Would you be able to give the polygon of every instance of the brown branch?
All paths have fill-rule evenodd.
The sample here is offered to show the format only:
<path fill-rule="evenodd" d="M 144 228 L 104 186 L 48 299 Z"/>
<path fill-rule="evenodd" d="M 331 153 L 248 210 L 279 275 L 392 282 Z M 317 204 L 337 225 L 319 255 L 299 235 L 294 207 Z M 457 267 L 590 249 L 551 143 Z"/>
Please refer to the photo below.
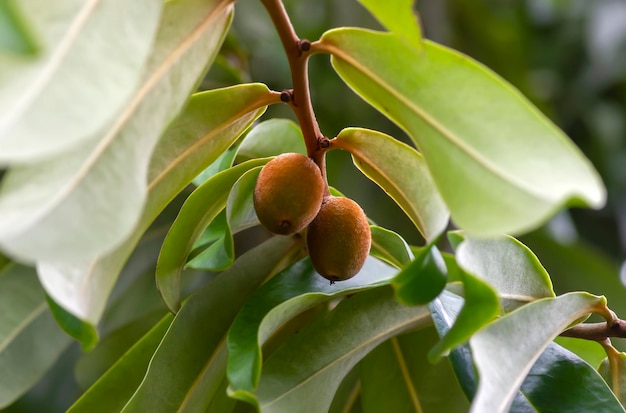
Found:
<path fill-rule="evenodd" d="M 322 175 L 326 178 L 325 161 L 325 154 L 328 140 L 322 134 L 316 120 L 310 96 L 308 76 L 308 60 L 311 43 L 307 40 L 300 39 L 297 35 L 281 0 L 261 0 L 268 12 L 278 33 L 287 56 L 291 72 L 293 89 L 289 91 L 284 91 L 282 100 L 289 103 L 297 118 L 303 134 L 308 155 L 313 159 L 320 168 Z"/>
<path fill-rule="evenodd" d="M 626 321 L 619 319 L 614 319 L 611 324 L 607 322 L 593 323 L 587 323 L 579 324 L 561 333 L 560 336 L 579 338 L 601 342 L 611 337 L 626 338 Z"/>

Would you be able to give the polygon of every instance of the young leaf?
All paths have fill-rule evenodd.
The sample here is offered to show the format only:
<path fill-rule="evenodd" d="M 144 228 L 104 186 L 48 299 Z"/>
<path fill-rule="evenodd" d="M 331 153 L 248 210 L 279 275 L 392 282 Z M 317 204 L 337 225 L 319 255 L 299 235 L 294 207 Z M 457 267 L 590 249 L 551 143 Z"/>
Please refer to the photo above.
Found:
<path fill-rule="evenodd" d="M 299 411 L 300 406 L 306 406 L 311 411 L 319 412 L 328 410 L 335 392 L 341 381 L 354 365 L 381 342 L 402 332 L 431 323 L 427 307 L 410 307 L 401 305 L 394 299 L 392 289 L 384 286 L 356 295 L 339 303 L 335 309 L 320 319 L 316 320 L 292 336 L 275 352 L 265 362 L 259 383 L 257 395 L 261 411 L 269 413 Z"/>
<path fill-rule="evenodd" d="M 90 140 L 57 157 L 34 164 L 12 167 L 4 177 L 0 193 L 0 248 L 25 260 L 63 263 L 67 261 L 82 262 L 109 251 L 120 243 L 130 234 L 140 218 L 147 194 L 148 167 L 153 149 L 163 131 L 188 99 L 199 78 L 216 54 L 232 18 L 232 5 L 223 0 L 202 1 L 198 0 L 182 0 L 168 3 L 148 66 L 140 85 L 115 119 L 111 119 L 97 140 Z M 44 286 L 49 291 L 50 283 Z"/>
<path fill-rule="evenodd" d="M 38 281 L 34 269 L 10 263 L 0 269 L 0 373 L 0 408 L 6 407 L 29 389 L 44 375 L 70 343 L 70 339 L 58 326 L 49 310 L 44 293 Z"/>
<path fill-rule="evenodd" d="M 540 225 L 564 205 L 583 205 L 598 208 L 605 203 L 606 193 L 599 176 L 590 163 L 564 134 L 512 87 L 487 69 L 465 56 L 439 45 L 424 41 L 421 52 L 411 47 L 397 35 L 357 29 L 336 29 L 325 33 L 316 45 L 316 50 L 332 53 L 332 65 L 344 81 L 366 100 L 405 130 L 420 149 L 436 184 L 456 224 L 474 234 L 491 235 L 528 231 Z"/>
<path fill-rule="evenodd" d="M 259 289 L 244 306 L 232 325 L 227 339 L 228 353 L 228 377 L 230 381 L 230 392 L 231 396 L 253 404 L 257 404 L 255 393 L 261 372 L 262 353 L 261 346 L 274 331 L 289 319 L 315 305 L 328 300 L 388 283 L 394 272 L 392 268 L 375 259 L 369 258 L 360 272 L 355 277 L 330 285 L 328 281 L 317 274 L 308 259 L 302 261 L 283 271 Z"/>
<path fill-rule="evenodd" d="M 33 39 L 26 33 L 36 33 L 40 49 L 35 58 L 25 59 L 5 54 L 0 57 L 0 64 L 3 68 L 3 83 L 0 89 L 0 163 L 31 162 L 38 158 L 51 156 L 82 142 L 93 141 L 110 120 L 130 100 L 142 76 L 142 71 L 148 59 L 164 2 L 157 0 L 149 0 L 141 4 L 122 0 L 94 0 L 79 2 L 64 0 L 42 3 L 30 0 L 18 1 L 3 1 L 1 9 L 21 13 L 20 19 L 13 21 L 20 30 L 24 45 L 32 45 Z M 0 25 L 2 32 L 10 26 Z M 110 30 L 113 24 L 117 30 Z M 106 55 L 106 64 L 102 63 Z"/>
<path fill-rule="evenodd" d="M 378 0 L 357 0 L 375 16 L 385 28 L 401 37 L 405 40 L 413 47 L 420 50 L 422 46 L 422 40 L 421 29 L 418 18 L 413 9 L 414 0 L 394 0 L 382 2 Z"/>
<path fill-rule="evenodd" d="M 306 149 L 301 130 L 297 124 L 290 120 L 286 119 L 269 119 L 258 124 L 246 135 L 238 150 L 237 157 L 240 161 L 249 159 L 276 156 L 282 153 L 287 153 L 292 152 L 306 155 Z"/>
<path fill-rule="evenodd" d="M 268 87 L 261 84 L 246 84 L 200 93 L 193 96 L 186 109 L 170 127 L 157 145 L 150 166 L 148 181 L 148 197 L 140 221 L 121 245 L 114 250 L 86 262 L 52 263 L 43 262 L 38 265 L 39 276 L 51 297 L 74 315 L 95 325 L 100 319 L 107 299 L 124 264 L 148 227 L 157 216 L 189 182 L 218 157 L 221 152 L 231 145 L 250 124 L 265 111 L 265 106 L 279 99 L 269 93 Z"/>
<path fill-rule="evenodd" d="M 382 188 L 401 207 L 427 240 L 432 240 L 444 231 L 448 223 L 449 215 L 446 207 L 433 181 L 422 156 L 414 149 L 382 133 L 365 129 L 349 128 L 340 132 L 336 139 L 332 140 L 332 147 L 347 150 L 352 154 L 355 165 L 368 177 Z"/>
<path fill-rule="evenodd" d="M 435 364 L 429 363 L 426 356 L 428 351 L 438 338 L 435 328 L 430 326 L 423 329 L 393 337 L 380 345 L 365 357 L 359 364 L 361 372 L 361 397 L 363 406 L 367 412 L 421 412 L 425 413 L 464 412 L 469 409 L 469 402 L 459 386 L 449 362 L 445 360 Z"/>
<path fill-rule="evenodd" d="M 372 242 L 370 251 L 370 255 L 380 259 L 398 268 L 402 268 L 414 259 L 413 253 L 404 239 L 396 233 L 387 229 L 373 225 L 371 225 L 370 229 L 372 237 Z"/>
<path fill-rule="evenodd" d="M 495 413 L 506 412 L 512 403 L 517 391 L 534 363 L 552 340 L 572 323 L 605 304 L 605 298 L 578 292 L 566 294 L 555 298 L 544 298 L 528 304 L 496 320 L 471 338 L 470 345 L 480 379 L 477 392 L 472 404 L 471 412 L 483 412 L 487 411 Z"/>
<path fill-rule="evenodd" d="M 226 170 L 216 175 L 197 188 L 189 197 L 184 204 L 164 241 L 158 261 L 156 275 L 157 287 L 165 303 L 171 311 L 176 312 L 180 305 L 180 275 L 193 246 L 213 219 L 223 210 L 226 204 L 230 190 L 237 180 L 246 172 L 253 168 L 264 165 L 270 159 L 264 158 L 249 161 Z"/>
<path fill-rule="evenodd" d="M 148 368 L 151 358 L 173 320 L 173 315 L 167 314 L 138 341 L 69 408 L 68 413 L 102 413 L 119 412 L 128 401 L 139 386 Z"/>
<path fill-rule="evenodd" d="M 466 342 L 474 334 L 497 316 L 500 312 L 500 305 L 497 293 L 490 284 L 473 274 L 459 269 L 462 282 L 465 301 L 462 308 L 459 313 L 453 326 L 449 329 L 436 346 L 432 348 L 429 354 L 429 359 L 433 362 L 437 360 L 452 349 Z M 448 317 L 445 303 L 436 298 L 430 305 L 432 313 L 440 312 L 439 317 Z"/>
<path fill-rule="evenodd" d="M 447 280 L 447 269 L 443 257 L 435 245 L 431 244 L 424 248 L 421 252 L 415 259 L 393 278 L 392 283 L 398 301 L 406 305 L 422 305 L 427 304 L 438 296 L 445 287 Z"/>
<path fill-rule="evenodd" d="M 549 276 L 537 258 L 530 249 L 514 238 L 506 236 L 489 239 L 466 236 L 464 241 L 456 248 L 456 258 L 460 267 L 469 272 L 479 276 L 488 282 L 495 288 L 503 303 L 504 310 L 509 311 L 527 302 L 546 297 L 554 297 L 554 293 Z"/>
<path fill-rule="evenodd" d="M 619 400 L 622 406 L 626 406 L 626 353 L 617 351 L 615 348 L 609 347 L 607 350 L 608 357 L 604 359 L 598 369 L 599 372 L 610 387 L 615 395 Z"/>
<path fill-rule="evenodd" d="M 140 387 L 125 407 L 124 412 L 147 412 L 204 411 L 210 400 L 222 381 L 226 366 L 224 339 L 228 329 L 240 308 L 265 279 L 273 273 L 286 257 L 290 256 L 294 248 L 300 249 L 292 237 L 274 237 L 266 242 L 242 255 L 231 268 L 210 281 L 205 287 L 197 290 L 181 308 L 151 361 L 149 369 Z M 200 404 L 207 404 L 202 407 L 189 405 L 192 400 Z"/>

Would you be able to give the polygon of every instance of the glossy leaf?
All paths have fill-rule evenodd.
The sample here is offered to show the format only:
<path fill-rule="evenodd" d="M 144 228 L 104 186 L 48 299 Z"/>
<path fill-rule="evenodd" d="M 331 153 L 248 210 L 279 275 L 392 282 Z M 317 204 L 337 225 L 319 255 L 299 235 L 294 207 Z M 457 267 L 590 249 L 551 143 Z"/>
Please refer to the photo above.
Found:
<path fill-rule="evenodd" d="M 438 337 L 435 328 L 431 326 L 420 330 L 394 337 L 380 345 L 365 357 L 359 364 L 361 372 L 361 396 L 363 407 L 365 413 L 403 412 L 410 413 L 418 412 L 429 413 L 452 412 L 466 412 L 469 408 L 469 403 L 458 383 L 448 360 L 433 364 L 428 361 L 426 355 L 431 346 L 437 341 Z"/>
<path fill-rule="evenodd" d="M 464 55 L 425 40 L 421 52 L 411 47 L 397 35 L 357 29 L 336 29 L 325 33 L 316 49 L 331 53 L 333 66 L 344 81 L 366 100 L 405 130 L 421 151 L 437 186 L 456 224 L 474 234 L 487 235 L 523 232 L 539 226 L 564 205 L 585 205 L 598 208 L 604 204 L 606 196 L 602 182 L 590 163 L 567 137 L 516 90 L 489 70 Z"/>
<path fill-rule="evenodd" d="M 464 304 L 458 315 L 454 324 L 438 343 L 434 346 L 429 354 L 429 359 L 434 362 L 454 348 L 466 342 L 478 331 L 500 314 L 500 307 L 499 298 L 496 292 L 491 285 L 475 275 L 460 269 L 460 274 L 463 284 Z M 436 298 L 431 304 L 431 310 L 434 312 L 442 305 Z"/>
<path fill-rule="evenodd" d="M 606 385 L 601 382 L 596 371 L 588 364 L 569 351 L 554 343 L 550 343 L 531 368 L 515 397 L 510 412 L 541 412 L 602 411 L 619 412 L 623 411 L 618 405 L 614 396 Z M 464 345 L 451 352 L 450 359 L 461 384 L 470 398 L 475 396 L 477 382 L 474 365 L 468 345 Z M 433 314 L 433 318 L 440 333 L 445 334 L 452 324 L 462 304 L 460 298 L 445 292 L 440 299 L 445 303 L 445 311 L 442 306 Z M 508 353 L 514 353 L 517 347 L 513 347 Z"/>
<path fill-rule="evenodd" d="M 430 317 L 427 307 L 408 307 L 400 304 L 394 299 L 391 287 L 383 287 L 363 292 L 340 302 L 334 310 L 305 327 L 286 341 L 284 345 L 271 355 L 264 365 L 259 384 L 257 395 L 261 411 L 270 413 L 274 412 L 299 411 L 299 407 L 305 406 L 312 411 L 327 411 L 330 405 L 336 389 L 345 375 L 350 371 L 355 364 L 380 343 L 391 337 L 410 329 L 430 324 Z"/>
<path fill-rule="evenodd" d="M 58 326 L 49 310 L 44 293 L 38 281 L 34 269 L 11 263 L 0 269 L 0 373 L 0 408 L 6 407 L 24 393 L 40 379 L 68 346 L 71 340 Z"/>
<path fill-rule="evenodd" d="M 394 273 L 394 269 L 379 261 L 369 257 L 364 266 L 358 274 L 350 279 L 332 284 L 317 274 L 308 259 L 302 261 L 286 269 L 260 288 L 244 306 L 230 329 L 227 342 L 228 348 L 228 377 L 230 381 L 230 392 L 231 396 L 253 404 L 257 403 L 254 392 L 258 385 L 261 372 L 262 356 L 261 346 L 283 323 L 317 304 L 342 296 L 386 284 Z"/>
<path fill-rule="evenodd" d="M 456 248 L 456 259 L 459 265 L 466 271 L 479 276 L 491 284 L 496 290 L 502 301 L 506 312 L 524 303 L 547 297 L 554 297 L 554 293 L 549 276 L 533 252 L 516 239 L 506 236 L 488 239 L 466 236 L 464 241 Z"/>
<path fill-rule="evenodd" d="M 216 55 L 232 17 L 232 5 L 225 0 L 182 0 L 168 3 L 141 83 L 115 118 L 109 119 L 105 128 L 101 128 L 98 139 L 85 142 L 59 156 L 30 165 L 13 166 L 5 175 L 0 190 L 0 248 L 24 260 L 54 263 L 82 263 L 96 256 L 110 251 L 128 237 L 139 221 L 147 196 L 148 168 L 153 150 L 164 130 L 182 108 L 208 65 Z M 75 311 L 61 298 L 58 284 L 42 276 L 42 284 L 51 296 L 70 311 Z M 142 10 L 145 6 L 135 6 Z"/>
<path fill-rule="evenodd" d="M 173 320 L 173 315 L 167 314 L 137 342 L 80 397 L 69 409 L 67 413 L 80 413 L 84 412 L 95 413 L 120 412 L 141 383 L 146 372 L 151 358 Z"/>
<path fill-rule="evenodd" d="M 226 367 L 225 349 L 224 342 L 227 331 L 240 308 L 264 280 L 283 265 L 282 261 L 299 247 L 291 237 L 275 237 L 242 255 L 231 268 L 210 281 L 207 285 L 199 289 L 185 302 L 152 359 L 147 374 L 137 391 L 122 412 L 139 412 L 204 411 L 222 381 Z"/>
<path fill-rule="evenodd" d="M 442 233 L 448 224 L 449 214 L 437 188 L 434 183 L 422 156 L 415 149 L 388 136 L 379 132 L 363 129 L 349 128 L 343 130 L 332 143 L 331 147 L 347 150 L 352 154 L 355 165 L 367 176 L 384 190 L 403 210 L 426 239 L 430 241 Z"/>
<path fill-rule="evenodd" d="M 142 4 L 120 0 L 109 0 L 76 2 L 69 0 L 42 3 L 32 0 L 2 1 L 3 9 L 13 9 L 12 16 L 21 15 L 16 22 L 22 34 L 27 30 L 24 45 L 33 44 L 32 35 L 36 34 L 40 52 L 33 59 L 7 54 L 0 55 L 0 64 L 3 82 L 0 91 L 0 163 L 31 162 L 38 158 L 57 154 L 83 142 L 100 140 L 101 132 L 116 114 L 131 100 L 142 78 L 142 72 L 150 54 L 161 13 L 163 3 L 158 0 L 149 0 Z M 110 31 L 113 24 L 118 30 Z M 105 55 L 107 64 L 102 63 Z"/>
<path fill-rule="evenodd" d="M 197 188 L 188 198 L 181 209 L 179 214 L 169 231 L 162 248 L 157 265 L 156 280 L 159 291 L 165 303 L 171 311 L 176 312 L 180 305 L 180 275 L 193 246 L 210 223 L 225 207 L 231 188 L 243 174 L 253 168 L 264 165 L 270 159 L 264 158 L 249 161 L 226 170 L 216 175 Z"/>
<path fill-rule="evenodd" d="M 414 0 L 393 0 L 382 2 L 378 0 L 358 0 L 365 7 L 379 20 L 382 25 L 390 31 L 398 35 L 408 42 L 414 48 L 419 49 L 422 47 L 421 42 L 422 38 L 421 33 L 421 29 L 418 18 L 413 9 Z"/>
<path fill-rule="evenodd" d="M 423 305 L 427 304 L 439 295 L 446 285 L 447 279 L 447 270 L 445 262 L 437 247 L 433 245 L 429 245 L 421 251 L 421 254 L 417 255 L 415 259 L 393 278 L 392 282 L 398 301 L 406 305 Z"/>
<path fill-rule="evenodd" d="M 470 345 L 480 379 L 477 392 L 472 404 L 471 412 L 506 412 L 512 403 L 517 391 L 534 363 L 553 339 L 573 322 L 604 306 L 606 299 L 586 293 L 570 293 L 554 298 L 546 298 L 532 302 L 498 319 L 471 338 Z M 504 349 L 515 349 L 515 351 L 501 351 Z"/>
<path fill-rule="evenodd" d="M 49 308 L 60 327 L 70 336 L 80 342 L 84 351 L 91 351 L 98 341 L 98 333 L 95 327 L 86 322 L 84 322 L 68 312 L 48 296 L 46 296 Z"/>
<path fill-rule="evenodd" d="M 626 353 L 617 351 L 613 348 L 608 348 L 607 353 L 608 357 L 604 359 L 598 369 L 599 372 L 619 400 L 622 406 L 626 406 Z"/>
<path fill-rule="evenodd" d="M 245 137 L 238 150 L 237 157 L 240 160 L 246 160 L 256 158 L 268 157 L 290 152 L 300 153 L 306 156 L 306 149 L 303 136 L 299 126 L 290 120 L 276 118 L 261 122 L 252 129 Z"/>
<path fill-rule="evenodd" d="M 232 146 L 225 151 L 210 165 L 196 177 L 192 181 L 194 185 L 199 186 L 214 175 L 232 166 L 237 152 L 237 146 Z"/>
<path fill-rule="evenodd" d="M 277 99 L 270 94 L 266 86 L 259 84 L 247 84 L 197 94 L 189 102 L 186 109 L 166 132 L 155 150 L 149 171 L 148 184 L 148 198 L 140 221 L 121 245 L 112 251 L 85 262 L 60 264 L 40 263 L 38 267 L 40 279 L 47 279 L 58 289 L 48 291 L 51 296 L 71 313 L 95 325 L 101 317 L 108 296 L 125 262 L 150 224 L 186 185 L 212 162 L 259 116 L 264 112 L 266 105 Z"/>
<path fill-rule="evenodd" d="M 370 228 L 372 238 L 372 242 L 370 252 L 371 255 L 384 261 L 398 268 L 402 268 L 414 259 L 413 253 L 404 239 L 396 233 L 384 228 L 373 225 Z"/>
<path fill-rule="evenodd" d="M 0 53 L 10 53 L 28 55 L 37 53 L 39 48 L 36 38 L 35 39 L 31 29 L 24 20 L 22 13 L 18 8 L 16 0 L 6 0 L 0 3 Z"/>

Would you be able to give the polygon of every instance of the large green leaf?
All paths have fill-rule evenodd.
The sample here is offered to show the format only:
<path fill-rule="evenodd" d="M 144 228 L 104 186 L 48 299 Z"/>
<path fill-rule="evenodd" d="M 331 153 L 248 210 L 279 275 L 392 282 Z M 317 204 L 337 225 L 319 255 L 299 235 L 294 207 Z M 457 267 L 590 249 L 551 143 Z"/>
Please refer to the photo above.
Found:
<path fill-rule="evenodd" d="M 3 267 L 0 272 L 0 408 L 8 406 L 38 381 L 53 364 L 70 343 L 69 337 L 60 329 L 49 310 L 44 293 L 38 281 L 34 269 L 11 263 Z"/>
<path fill-rule="evenodd" d="M 618 412 L 622 411 L 610 389 L 600 380 L 596 371 L 588 364 L 567 350 L 551 342 L 531 368 L 515 397 L 510 412 L 571 412 L 575 411 L 586 412 L 597 411 Z M 477 379 L 469 345 L 464 345 L 451 351 L 450 358 L 458 379 L 470 398 L 474 397 L 477 386 Z M 444 292 L 433 315 L 433 319 L 440 334 L 445 334 L 451 326 L 461 307 L 460 297 Z M 515 348 L 504 348 L 501 350 L 508 353 L 515 352 Z"/>
<path fill-rule="evenodd" d="M 0 193 L 0 248 L 25 260 L 55 263 L 82 262 L 109 251 L 121 243 L 129 235 L 139 220 L 148 193 L 148 168 L 153 150 L 164 130 L 181 109 L 218 50 L 232 17 L 232 5 L 226 0 L 180 0 L 167 3 L 154 46 L 140 84 L 114 118 L 109 117 L 106 128 L 100 128 L 97 138 L 85 142 L 58 156 L 32 164 L 11 167 L 4 177 Z M 42 283 L 51 296 L 64 305 L 58 294 L 59 288 L 44 277 Z"/>
<path fill-rule="evenodd" d="M 264 280 L 282 266 L 285 259 L 289 260 L 294 250 L 302 248 L 299 242 L 292 237 L 274 237 L 266 242 L 242 255 L 231 268 L 210 281 L 206 286 L 196 291 L 182 307 L 151 361 L 149 369 L 140 387 L 125 407 L 123 412 L 193 412 L 204 411 L 222 382 L 226 367 L 225 338 L 227 331 L 240 308 Z"/>
<path fill-rule="evenodd" d="M 257 395 L 261 411 L 265 413 L 276 412 L 299 412 L 302 406 L 307 406 L 308 411 L 315 412 L 327 411 L 332 401 L 333 396 L 342 379 L 352 368 L 355 364 L 380 343 L 391 337 L 410 329 L 426 325 L 431 322 L 427 306 L 410 307 L 401 305 L 394 299 L 392 289 L 386 286 L 363 292 L 340 302 L 334 310 L 300 330 L 289 339 L 265 361 L 259 384 Z"/>
<path fill-rule="evenodd" d="M 387 229 L 371 224 L 370 228 L 372 239 L 370 255 L 381 259 L 398 268 L 402 268 L 413 260 L 414 256 L 409 246 L 403 238 L 396 233 Z"/>
<path fill-rule="evenodd" d="M 253 404 L 259 403 L 254 394 L 258 384 L 261 372 L 262 356 L 261 346 L 280 326 L 293 317 L 318 304 L 331 299 L 386 284 L 395 272 L 392 268 L 375 259 L 369 258 L 362 269 L 356 276 L 345 281 L 332 284 L 317 274 L 308 259 L 302 261 L 283 271 L 259 289 L 245 305 L 233 323 L 228 336 L 228 377 L 230 381 L 230 392 L 232 396 Z"/>
<path fill-rule="evenodd" d="M 246 172 L 256 167 L 264 165 L 269 159 L 263 158 L 251 160 L 221 172 L 212 177 L 194 191 L 185 202 L 164 241 L 158 261 L 156 275 L 157 287 L 165 303 L 171 311 L 176 312 L 180 306 L 180 276 L 193 246 L 213 219 L 224 209 L 231 189 L 237 180 Z"/>
<path fill-rule="evenodd" d="M 400 36 L 404 39 L 413 47 L 419 50 L 422 46 L 421 28 L 416 14 L 413 9 L 414 0 L 392 0 L 383 2 L 379 0 L 357 0 L 366 8 L 379 20 L 382 25 L 390 31 Z"/>
<path fill-rule="evenodd" d="M 514 238 L 505 236 L 490 239 L 467 236 L 464 240 L 456 249 L 456 259 L 460 267 L 469 272 L 479 276 L 491 284 L 497 291 L 503 304 L 503 308 L 507 311 L 527 302 L 546 297 L 554 297 L 554 293 L 549 276 L 537 258 L 530 249 Z"/>
<path fill-rule="evenodd" d="M 603 307 L 606 302 L 604 298 L 585 293 L 570 293 L 554 298 L 544 298 L 528 304 L 498 319 L 472 337 L 470 341 L 470 345 L 478 373 L 480 377 L 477 392 L 472 404 L 471 412 L 491 412 L 495 413 L 506 412 L 512 403 L 517 391 L 534 363 L 554 338 L 571 324 L 582 317 Z"/>
<path fill-rule="evenodd" d="M 473 233 L 484 235 L 521 232 L 537 227 L 564 205 L 586 205 L 598 208 L 604 204 L 606 195 L 602 182 L 590 163 L 563 133 L 535 108 L 515 89 L 487 69 L 464 55 L 433 43 L 424 41 L 422 50 L 416 50 L 395 34 L 374 32 L 361 29 L 336 29 L 325 33 L 314 50 L 332 53 L 332 66 L 351 88 L 406 131 L 422 152 L 435 182 L 457 225 Z"/>
<path fill-rule="evenodd" d="M 380 345 L 364 358 L 359 364 L 361 372 L 361 396 L 364 413 L 383 413 L 387 412 L 402 413 L 422 413 L 463 412 L 468 411 L 469 403 L 458 383 L 448 360 L 433 364 L 427 360 L 427 353 L 438 337 L 434 327 L 430 327 L 395 337 Z"/>
<path fill-rule="evenodd" d="M 442 233 L 448 224 L 449 214 L 421 154 L 414 149 L 382 133 L 365 129 L 349 128 L 341 131 L 337 138 L 331 141 L 331 146 L 349 151 L 352 155 L 356 166 L 367 176 L 381 187 L 405 212 L 425 238 L 430 241 Z"/>
<path fill-rule="evenodd" d="M 79 398 L 70 408 L 67 412 L 74 413 L 102 413 L 119 412 L 132 396 L 141 383 L 146 372 L 151 358 L 172 322 L 173 315 L 167 314 L 139 340 Z"/>
<path fill-rule="evenodd" d="M 265 110 L 265 106 L 279 99 L 270 94 L 266 86 L 259 84 L 248 84 L 195 94 L 186 109 L 166 132 L 156 147 L 150 167 L 148 181 L 148 198 L 140 221 L 121 245 L 112 251 L 85 262 L 58 264 L 41 263 L 38 267 L 40 278 L 49 280 L 55 290 L 49 289 L 49 294 L 73 314 L 95 325 L 100 319 L 108 296 L 125 262 L 150 224 L 157 216 L 187 184 L 213 161 Z"/>
<path fill-rule="evenodd" d="M 151 0 L 139 3 L 120 0 L 91 0 L 87 1 L 61 0 L 50 2 L 31 0 L 9 1 L 22 16 L 20 26 L 29 30 L 39 43 L 39 53 L 34 58 L 2 53 L 0 59 L 0 164 L 14 161 L 32 162 L 37 158 L 53 155 L 82 142 L 98 140 L 106 126 L 117 113 L 134 98 L 134 92 L 142 77 L 142 71 L 150 54 L 163 4 L 161 0 Z"/>

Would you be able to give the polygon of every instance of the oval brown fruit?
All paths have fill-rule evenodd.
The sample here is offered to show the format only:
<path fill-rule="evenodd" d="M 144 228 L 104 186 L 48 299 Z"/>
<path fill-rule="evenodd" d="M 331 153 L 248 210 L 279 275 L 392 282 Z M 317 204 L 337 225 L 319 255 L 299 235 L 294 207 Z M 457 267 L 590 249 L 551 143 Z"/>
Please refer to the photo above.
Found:
<path fill-rule="evenodd" d="M 313 266 L 318 273 L 333 283 L 351 278 L 360 271 L 369 253 L 371 245 L 371 234 L 368 222 L 365 214 L 359 205 L 354 201 L 347 198 L 330 196 L 325 198 L 318 214 L 307 229 L 307 247 Z"/>
<path fill-rule="evenodd" d="M 286 153 L 278 156 L 269 162 L 262 168 L 256 183 L 253 196 L 254 207 L 261 224 L 275 234 L 288 235 L 296 233 L 308 225 L 314 218 L 319 210 L 324 196 L 325 184 L 319 168 L 309 157 L 296 153 Z"/>

